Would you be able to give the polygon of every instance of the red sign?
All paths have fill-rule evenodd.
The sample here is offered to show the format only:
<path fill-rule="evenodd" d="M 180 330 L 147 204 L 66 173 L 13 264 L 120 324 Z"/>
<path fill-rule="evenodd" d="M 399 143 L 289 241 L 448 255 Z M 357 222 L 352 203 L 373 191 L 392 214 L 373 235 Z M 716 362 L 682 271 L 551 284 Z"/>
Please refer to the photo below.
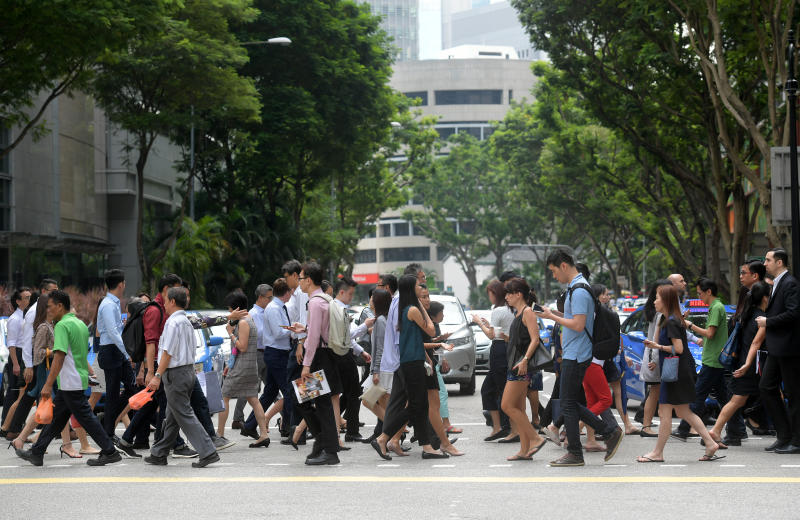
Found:
<path fill-rule="evenodd" d="M 352 279 L 356 282 L 360 284 L 377 284 L 379 281 L 379 273 L 366 273 L 362 274 L 353 274 Z"/>

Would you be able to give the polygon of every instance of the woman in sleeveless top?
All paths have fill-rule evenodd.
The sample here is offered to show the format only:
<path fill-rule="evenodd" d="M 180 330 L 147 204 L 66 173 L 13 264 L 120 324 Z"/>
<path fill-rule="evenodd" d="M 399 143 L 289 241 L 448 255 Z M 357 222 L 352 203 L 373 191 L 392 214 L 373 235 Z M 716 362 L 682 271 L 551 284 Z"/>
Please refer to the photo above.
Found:
<path fill-rule="evenodd" d="M 234 325 L 228 324 L 226 328 L 231 338 L 231 367 L 225 369 L 225 377 L 222 389 L 224 408 L 219 414 L 217 437 L 224 438 L 225 426 L 229 411 L 229 402 L 231 398 L 246 398 L 252 408 L 260 429 L 260 436 L 255 443 L 250 444 L 250 448 L 267 447 L 270 442 L 264 410 L 258 398 L 258 392 L 260 380 L 258 368 L 257 329 L 252 317 L 248 314 Z M 226 303 L 230 313 L 237 309 L 249 309 L 247 298 L 242 292 L 233 292 L 226 297 Z"/>
<path fill-rule="evenodd" d="M 508 305 L 516 310 L 516 315 L 510 327 L 510 336 L 507 352 L 507 381 L 502 400 L 502 409 L 508 416 L 520 439 L 520 448 L 517 453 L 507 458 L 508 461 L 527 461 L 543 447 L 546 442 L 533 427 L 526 413 L 526 398 L 531 375 L 528 371 L 528 363 L 539 344 L 539 331 L 536 317 L 529 304 L 536 301 L 536 296 L 523 278 L 513 278 L 505 283 L 506 294 L 505 298 Z"/>

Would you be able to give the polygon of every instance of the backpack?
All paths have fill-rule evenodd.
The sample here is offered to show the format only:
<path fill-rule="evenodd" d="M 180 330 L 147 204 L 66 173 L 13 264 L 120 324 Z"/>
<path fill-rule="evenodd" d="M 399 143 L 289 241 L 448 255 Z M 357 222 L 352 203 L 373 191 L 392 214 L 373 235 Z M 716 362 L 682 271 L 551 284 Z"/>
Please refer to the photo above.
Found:
<path fill-rule="evenodd" d="M 584 328 L 584 330 L 591 340 L 593 347 L 592 351 L 593 357 L 602 360 L 612 359 L 618 353 L 620 346 L 620 325 L 619 316 L 613 311 L 607 307 L 600 304 L 599 300 L 595 297 L 589 285 L 585 283 L 579 283 L 568 289 L 570 300 L 571 302 L 573 289 L 582 288 L 588 291 L 594 303 L 594 315 L 593 334 L 589 335 L 588 330 Z"/>
<path fill-rule="evenodd" d="M 349 353 L 351 348 L 350 327 L 350 323 L 351 319 L 345 308 L 334 302 L 328 294 L 314 295 L 323 299 L 329 303 L 329 331 L 328 346 L 338 355 L 343 356 Z"/>
<path fill-rule="evenodd" d="M 157 302 L 153 301 L 151 302 L 137 302 L 129 304 L 127 309 L 128 316 L 121 335 L 127 352 L 134 362 L 140 362 L 144 360 L 146 351 L 146 344 L 144 335 L 143 318 L 148 307 L 155 306 L 158 308 L 161 318 L 163 319 L 163 311 Z"/>

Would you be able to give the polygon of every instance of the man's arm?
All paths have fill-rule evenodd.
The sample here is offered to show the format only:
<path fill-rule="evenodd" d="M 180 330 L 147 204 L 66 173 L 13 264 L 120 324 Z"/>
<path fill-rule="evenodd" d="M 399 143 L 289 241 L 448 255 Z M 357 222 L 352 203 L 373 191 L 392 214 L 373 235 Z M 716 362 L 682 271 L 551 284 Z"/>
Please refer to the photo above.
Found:
<path fill-rule="evenodd" d="M 63 366 L 64 360 L 66 356 L 65 352 L 59 350 L 54 352 L 54 358 L 47 378 L 41 392 L 41 398 L 52 398 L 52 388 Z"/>
<path fill-rule="evenodd" d="M 549 309 L 545 307 L 544 312 L 536 313 L 546 319 L 550 319 L 561 325 L 574 331 L 580 332 L 584 330 L 586 325 L 586 314 L 573 314 L 573 318 L 569 319 L 565 318 L 554 313 Z"/>
<path fill-rule="evenodd" d="M 148 388 L 149 388 L 155 391 L 159 388 L 163 374 L 167 369 L 171 360 L 171 355 L 166 351 L 162 352 L 161 362 L 157 374 L 154 374 L 153 376 L 147 384 Z"/>
<path fill-rule="evenodd" d="M 127 352 L 122 339 L 120 332 L 117 327 L 117 322 L 115 309 L 109 304 L 101 306 L 98 315 L 98 328 L 101 334 L 107 334 L 126 360 L 130 362 L 130 357 Z"/>

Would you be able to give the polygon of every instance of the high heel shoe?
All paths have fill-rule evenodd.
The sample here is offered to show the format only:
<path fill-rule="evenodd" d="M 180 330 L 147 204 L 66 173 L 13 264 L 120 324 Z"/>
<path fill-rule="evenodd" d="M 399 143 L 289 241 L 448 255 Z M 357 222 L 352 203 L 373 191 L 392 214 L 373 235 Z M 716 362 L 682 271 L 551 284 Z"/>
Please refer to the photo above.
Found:
<path fill-rule="evenodd" d="M 257 442 L 249 444 L 249 448 L 251 448 L 268 447 L 270 443 L 270 439 L 268 437 L 258 442 Z"/>
<path fill-rule="evenodd" d="M 289 430 L 288 440 L 288 444 L 295 450 L 299 450 L 298 445 L 294 440 L 294 435 L 296 430 L 296 426 L 291 426 Z M 282 439 L 281 443 L 283 444 L 284 442 Z"/>
<path fill-rule="evenodd" d="M 67 454 L 68 458 L 78 459 L 76 458 L 82 458 L 82 455 L 78 454 L 71 454 L 65 451 L 63 446 L 64 445 L 60 446 L 60 458 L 64 458 L 62 457 Z"/>

